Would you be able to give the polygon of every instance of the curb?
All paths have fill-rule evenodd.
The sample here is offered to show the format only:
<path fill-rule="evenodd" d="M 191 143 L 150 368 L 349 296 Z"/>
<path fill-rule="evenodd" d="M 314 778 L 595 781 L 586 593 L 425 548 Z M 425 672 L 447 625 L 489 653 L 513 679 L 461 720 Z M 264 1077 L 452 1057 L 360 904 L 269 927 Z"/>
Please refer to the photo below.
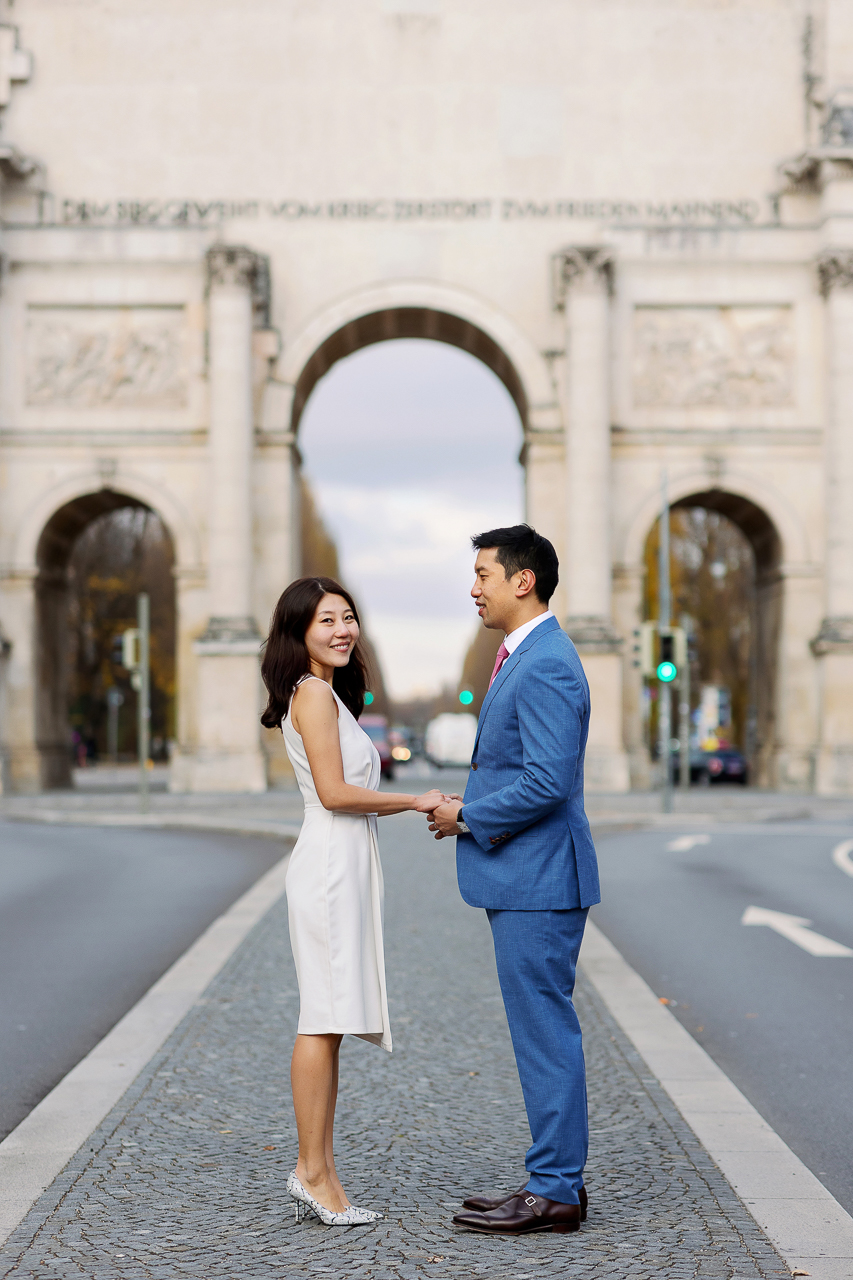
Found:
<path fill-rule="evenodd" d="M 0 1245 L 5 1241 L 89 1136 L 97 1128 L 255 926 L 284 892 L 289 852 L 199 937 L 194 943 L 108 1033 L 19 1124 L 0 1145 Z"/>
<path fill-rule="evenodd" d="M 122 812 L 88 813 L 84 811 L 35 810 L 28 813 L 0 813 L 0 821 L 22 823 L 116 827 L 138 827 L 154 829 L 182 829 L 215 830 L 230 834 L 296 839 L 301 829 L 301 822 L 291 822 L 275 819 L 229 818 L 213 814 L 191 813 L 154 813 Z"/>
<path fill-rule="evenodd" d="M 812 1280 L 849 1280 L 853 1273 L 853 1218 L 781 1139 L 719 1067 L 665 1007 L 600 930 L 588 920 L 580 957 L 581 967 L 614 1018 L 758 1224 L 794 1273 L 809 1275 Z"/>

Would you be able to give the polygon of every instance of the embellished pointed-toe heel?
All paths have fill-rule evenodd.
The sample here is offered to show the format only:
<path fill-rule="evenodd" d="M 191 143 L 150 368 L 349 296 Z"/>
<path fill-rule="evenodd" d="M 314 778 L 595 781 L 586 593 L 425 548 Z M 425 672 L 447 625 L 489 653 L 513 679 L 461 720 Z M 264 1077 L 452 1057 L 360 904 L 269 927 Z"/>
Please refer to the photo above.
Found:
<path fill-rule="evenodd" d="M 350 1205 L 345 1211 L 337 1212 L 329 1210 L 307 1192 L 293 1170 L 289 1176 L 287 1182 L 287 1190 L 292 1200 L 296 1202 L 297 1221 L 302 1221 L 304 1216 L 310 1215 L 315 1216 L 326 1225 L 333 1226 L 372 1225 L 380 1215 L 373 1211 L 360 1209 Z"/>

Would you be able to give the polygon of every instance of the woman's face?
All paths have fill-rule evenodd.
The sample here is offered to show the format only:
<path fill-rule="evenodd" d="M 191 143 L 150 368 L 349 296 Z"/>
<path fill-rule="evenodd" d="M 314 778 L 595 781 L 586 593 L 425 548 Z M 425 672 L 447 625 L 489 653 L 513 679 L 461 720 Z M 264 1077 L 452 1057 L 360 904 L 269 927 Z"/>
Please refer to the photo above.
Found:
<path fill-rule="evenodd" d="M 334 594 L 325 594 L 319 603 L 313 618 L 305 634 L 305 642 L 312 666 L 326 669 L 346 666 L 359 636 L 359 627 L 352 609 L 344 598 Z"/>

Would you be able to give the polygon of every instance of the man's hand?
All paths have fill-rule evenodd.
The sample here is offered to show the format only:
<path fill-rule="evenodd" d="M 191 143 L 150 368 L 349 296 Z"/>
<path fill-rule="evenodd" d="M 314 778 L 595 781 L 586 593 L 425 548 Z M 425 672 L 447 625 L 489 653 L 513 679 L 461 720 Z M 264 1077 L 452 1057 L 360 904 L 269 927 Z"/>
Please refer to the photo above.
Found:
<path fill-rule="evenodd" d="M 457 825 L 457 816 L 462 806 L 461 797 L 453 797 L 450 801 L 439 804 L 429 815 L 429 830 L 435 832 L 435 839 L 439 840 L 447 836 L 455 836 L 461 834 Z"/>

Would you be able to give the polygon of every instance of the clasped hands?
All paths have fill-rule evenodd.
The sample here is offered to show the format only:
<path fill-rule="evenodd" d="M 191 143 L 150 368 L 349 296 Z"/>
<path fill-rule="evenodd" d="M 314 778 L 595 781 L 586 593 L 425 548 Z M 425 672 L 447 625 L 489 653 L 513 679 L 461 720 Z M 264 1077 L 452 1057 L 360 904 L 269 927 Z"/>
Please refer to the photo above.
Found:
<path fill-rule="evenodd" d="M 461 834 L 457 824 L 457 816 L 462 807 L 463 797 L 457 794 L 445 795 L 439 792 L 428 793 L 437 798 L 435 803 L 426 812 L 429 830 L 435 833 L 436 840 Z"/>

